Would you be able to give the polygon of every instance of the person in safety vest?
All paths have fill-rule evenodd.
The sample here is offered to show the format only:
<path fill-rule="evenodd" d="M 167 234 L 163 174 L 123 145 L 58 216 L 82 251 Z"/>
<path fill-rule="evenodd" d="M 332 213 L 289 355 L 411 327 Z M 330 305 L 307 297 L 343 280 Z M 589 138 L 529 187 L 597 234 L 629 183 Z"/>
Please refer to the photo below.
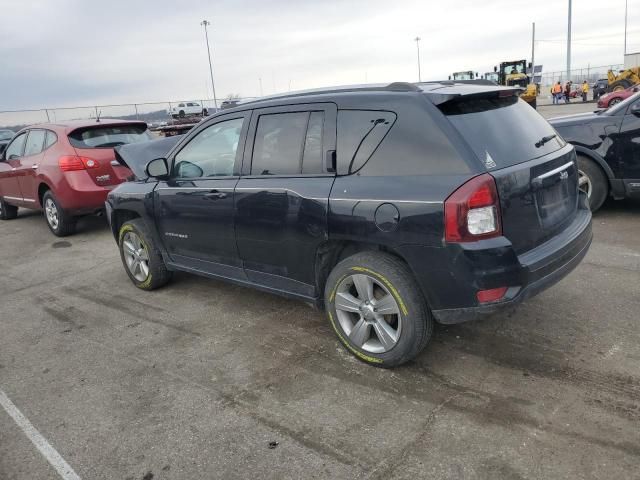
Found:
<path fill-rule="evenodd" d="M 553 104 L 558 104 L 562 95 L 562 86 L 559 80 L 552 88 Z"/>
<path fill-rule="evenodd" d="M 582 99 L 584 103 L 585 101 L 586 103 L 589 90 L 589 86 L 586 80 L 585 80 L 582 85 Z"/>

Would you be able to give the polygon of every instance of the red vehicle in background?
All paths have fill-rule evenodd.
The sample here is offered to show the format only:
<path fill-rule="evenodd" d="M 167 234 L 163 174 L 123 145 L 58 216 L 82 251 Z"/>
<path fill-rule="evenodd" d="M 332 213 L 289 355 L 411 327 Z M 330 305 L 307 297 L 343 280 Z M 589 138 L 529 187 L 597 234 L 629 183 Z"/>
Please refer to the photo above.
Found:
<path fill-rule="evenodd" d="M 625 89 L 613 92 L 602 95 L 598 100 L 598 108 L 608 108 L 624 100 L 640 90 L 640 86 L 636 85 Z"/>
<path fill-rule="evenodd" d="M 16 218 L 19 207 L 44 210 L 47 223 L 51 231 L 58 236 L 73 234 L 78 217 L 99 212 L 103 209 L 108 192 L 131 176 L 131 171 L 115 160 L 114 147 L 125 144 L 148 141 L 153 138 L 144 122 L 113 120 L 76 121 L 58 124 L 39 124 L 25 128 L 17 133 L 0 157 L 0 219 L 5 220 Z"/>

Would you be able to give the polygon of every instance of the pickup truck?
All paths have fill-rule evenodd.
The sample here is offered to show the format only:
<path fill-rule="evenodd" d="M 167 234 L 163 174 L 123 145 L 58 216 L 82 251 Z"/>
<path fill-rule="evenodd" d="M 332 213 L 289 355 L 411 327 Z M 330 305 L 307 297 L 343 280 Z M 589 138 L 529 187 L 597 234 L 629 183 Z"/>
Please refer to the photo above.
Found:
<path fill-rule="evenodd" d="M 207 116 L 208 114 L 207 109 L 202 107 L 200 103 L 196 102 L 181 102 L 176 105 L 171 107 L 167 112 L 172 118 L 183 118 L 187 116 Z"/>

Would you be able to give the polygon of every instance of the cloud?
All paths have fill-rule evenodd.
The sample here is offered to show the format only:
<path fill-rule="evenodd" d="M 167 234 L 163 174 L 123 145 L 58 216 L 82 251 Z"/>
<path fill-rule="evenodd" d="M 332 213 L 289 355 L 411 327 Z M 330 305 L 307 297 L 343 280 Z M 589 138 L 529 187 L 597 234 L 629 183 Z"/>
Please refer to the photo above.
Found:
<path fill-rule="evenodd" d="M 210 33 L 218 98 L 233 92 L 245 96 L 259 96 L 261 79 L 263 93 L 341 84 L 417 80 L 415 35 L 421 36 L 422 79 L 441 79 L 458 70 L 489 71 L 501 61 L 531 57 L 531 21 L 537 23 L 536 63 L 542 63 L 547 71 L 565 69 L 566 1 L 553 8 L 530 9 L 527 2 L 511 0 L 441 2 L 410 0 L 392 2 L 377 0 L 338 1 L 281 0 L 205 1 L 178 2 L 174 0 L 89 2 L 80 0 L 0 0 L 3 28 L 0 32 L 0 87 L 2 91 L 0 110 L 102 103 L 117 103 L 202 98 L 211 95 L 204 34 L 199 22 L 205 18 L 212 22 Z M 582 0 L 574 3 L 573 66 L 578 67 L 622 62 L 623 1 Z M 630 29 L 629 50 L 640 50 L 640 30 Z M 630 11 L 629 26 L 638 25 L 640 10 Z"/>

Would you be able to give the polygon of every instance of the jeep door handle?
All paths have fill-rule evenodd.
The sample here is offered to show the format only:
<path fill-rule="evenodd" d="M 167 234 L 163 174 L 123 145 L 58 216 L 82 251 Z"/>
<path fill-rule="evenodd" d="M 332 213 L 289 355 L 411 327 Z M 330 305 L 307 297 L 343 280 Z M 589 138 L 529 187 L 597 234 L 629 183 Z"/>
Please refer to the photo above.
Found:
<path fill-rule="evenodd" d="M 207 199 L 214 200 L 223 199 L 227 197 L 227 194 L 222 192 L 216 191 L 212 191 L 206 194 L 203 196 Z"/>

